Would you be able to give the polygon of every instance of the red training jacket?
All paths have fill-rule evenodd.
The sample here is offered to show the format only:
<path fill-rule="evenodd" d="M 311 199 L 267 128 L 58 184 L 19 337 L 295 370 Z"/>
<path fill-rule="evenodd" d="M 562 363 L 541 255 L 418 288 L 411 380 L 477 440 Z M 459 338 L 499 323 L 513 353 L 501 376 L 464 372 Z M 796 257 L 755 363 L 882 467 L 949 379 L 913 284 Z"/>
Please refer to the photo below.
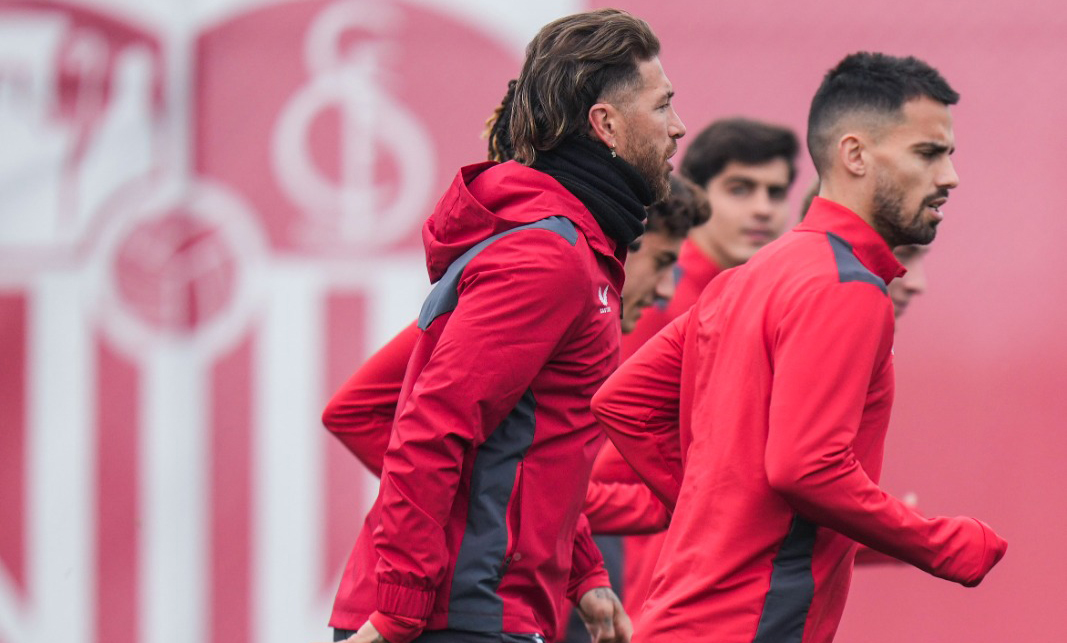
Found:
<path fill-rule="evenodd" d="M 338 390 L 329 401 L 322 415 L 323 425 L 332 433 L 377 477 L 381 478 L 383 462 L 399 400 L 407 365 L 419 337 L 419 329 L 415 320 L 367 360 Z"/>
<path fill-rule="evenodd" d="M 603 438 L 588 408 L 591 396 L 618 364 L 620 290 L 624 273 L 614 247 L 582 204 L 551 177 L 513 162 L 480 164 L 463 168 L 424 227 L 428 269 L 436 286 L 424 306 L 382 467 L 382 485 L 347 566 L 335 603 L 331 626 L 356 630 L 368 618 L 390 643 L 407 643 L 425 629 L 534 633 L 553 638 L 562 596 L 575 598 L 593 587 L 608 586 L 607 576 L 580 512 L 592 462 Z"/>
<path fill-rule="evenodd" d="M 661 549 L 670 512 L 651 492 L 609 441 L 602 448 L 592 472 L 585 510 L 594 533 L 630 534 L 623 539 L 623 604 L 627 613 L 636 619 L 645 600 L 655 564 Z M 624 361 L 666 325 L 693 305 L 709 282 L 721 272 L 721 268 L 709 259 L 693 241 L 687 239 L 681 247 L 677 268 L 678 280 L 674 296 L 666 305 L 651 307 L 646 310 L 631 333 L 622 337 L 622 357 Z"/>
<path fill-rule="evenodd" d="M 725 272 L 707 288 L 694 307 L 656 336 L 618 370 L 594 398 L 593 410 L 622 454 L 667 505 L 676 508 L 635 638 L 645 643 L 660 641 L 819 643 L 832 641 L 844 606 L 857 541 L 939 576 L 972 587 L 1003 557 L 1007 544 L 983 523 L 968 517 L 925 517 L 877 487 L 893 392 L 893 310 L 884 285 L 903 270 L 882 238 L 858 216 L 837 204 L 817 198 L 803 223 L 757 253 L 746 265 Z"/>

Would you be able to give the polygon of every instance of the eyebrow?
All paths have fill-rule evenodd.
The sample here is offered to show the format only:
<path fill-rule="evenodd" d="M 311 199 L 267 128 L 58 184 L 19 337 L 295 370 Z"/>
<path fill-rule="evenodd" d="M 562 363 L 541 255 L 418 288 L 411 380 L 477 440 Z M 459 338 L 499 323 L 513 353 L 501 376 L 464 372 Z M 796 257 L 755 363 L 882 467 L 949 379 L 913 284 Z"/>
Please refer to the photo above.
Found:
<path fill-rule="evenodd" d="M 770 188 L 781 188 L 788 189 L 791 184 L 787 182 L 767 181 L 757 180 L 746 176 L 728 175 L 723 178 L 724 183 L 738 183 L 753 187 L 764 185 Z"/>
<path fill-rule="evenodd" d="M 913 145 L 913 149 L 920 151 L 924 151 L 942 153 L 948 153 L 950 156 L 955 150 L 954 146 L 951 147 L 943 143 L 929 142 L 924 142 Z"/>
<path fill-rule="evenodd" d="M 723 179 L 725 183 L 736 183 L 754 187 L 757 185 L 757 181 L 747 177 L 741 176 L 727 176 Z"/>

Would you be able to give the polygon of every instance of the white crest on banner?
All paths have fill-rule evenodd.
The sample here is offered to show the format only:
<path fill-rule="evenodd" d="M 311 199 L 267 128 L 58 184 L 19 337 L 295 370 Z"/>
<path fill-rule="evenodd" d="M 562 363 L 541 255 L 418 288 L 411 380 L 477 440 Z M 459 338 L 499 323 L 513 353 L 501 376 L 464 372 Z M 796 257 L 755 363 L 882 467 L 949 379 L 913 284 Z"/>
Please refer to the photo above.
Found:
<path fill-rule="evenodd" d="M 424 217 L 422 207 L 429 198 L 434 170 L 433 140 L 417 117 L 404 106 L 390 97 L 383 81 L 382 61 L 388 60 L 388 29 L 399 16 L 389 5 L 341 2 L 327 6 L 315 19 L 305 37 L 305 63 L 312 81 L 296 92 L 280 116 L 274 136 L 273 161 L 276 179 L 312 224 L 319 224 L 310 231 L 312 239 L 330 239 L 339 234 L 344 242 L 375 246 L 388 244 L 409 233 Z M 341 169 L 339 182 L 325 175 L 311 157 L 310 133 L 313 120 L 329 108 L 338 108 L 342 116 L 341 137 Z M 374 173 L 381 154 L 390 158 L 398 171 L 395 185 L 387 185 Z M 345 51 L 341 41 L 348 31 L 358 28 L 372 31 L 378 38 L 362 41 Z"/>

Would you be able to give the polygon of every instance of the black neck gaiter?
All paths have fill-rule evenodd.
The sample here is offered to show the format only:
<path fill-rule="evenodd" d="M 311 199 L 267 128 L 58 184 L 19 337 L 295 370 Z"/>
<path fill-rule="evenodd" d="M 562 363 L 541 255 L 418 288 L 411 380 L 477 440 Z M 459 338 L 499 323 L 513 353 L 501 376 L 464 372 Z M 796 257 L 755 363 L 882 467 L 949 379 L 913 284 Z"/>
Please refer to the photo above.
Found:
<path fill-rule="evenodd" d="M 618 248 L 626 248 L 644 232 L 645 206 L 652 204 L 653 194 L 648 183 L 631 164 L 618 157 L 612 157 L 609 147 L 585 137 L 571 137 L 552 150 L 538 153 L 532 167 L 551 176 L 581 201 L 592 214 L 606 235 L 616 241 Z"/>

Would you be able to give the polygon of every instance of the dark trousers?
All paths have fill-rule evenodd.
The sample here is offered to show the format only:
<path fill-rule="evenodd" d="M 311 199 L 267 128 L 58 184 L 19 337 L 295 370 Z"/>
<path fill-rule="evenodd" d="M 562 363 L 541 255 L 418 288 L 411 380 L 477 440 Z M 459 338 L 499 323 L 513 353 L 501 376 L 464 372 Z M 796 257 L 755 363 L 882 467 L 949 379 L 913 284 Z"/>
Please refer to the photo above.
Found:
<path fill-rule="evenodd" d="M 455 630 L 435 630 L 425 632 L 414 640 L 413 643 L 545 643 L 543 638 L 535 634 L 484 633 Z M 355 634 L 355 630 L 348 630 L 334 629 L 334 642 L 343 641 Z"/>

